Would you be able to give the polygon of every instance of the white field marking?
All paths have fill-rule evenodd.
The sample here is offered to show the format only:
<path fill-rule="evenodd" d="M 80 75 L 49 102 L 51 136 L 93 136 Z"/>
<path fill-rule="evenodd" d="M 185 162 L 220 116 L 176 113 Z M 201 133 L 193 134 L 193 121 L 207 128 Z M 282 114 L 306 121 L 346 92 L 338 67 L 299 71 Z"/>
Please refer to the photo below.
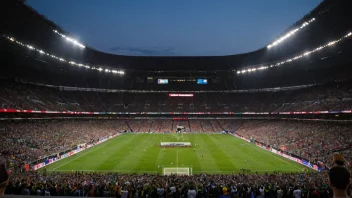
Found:
<path fill-rule="evenodd" d="M 178 153 L 178 146 L 177 149 L 177 155 L 176 162 L 177 172 L 178 174 L 178 156 L 179 158 Z"/>
<path fill-rule="evenodd" d="M 107 143 L 109 141 L 113 139 L 115 139 L 123 135 L 118 135 L 99 144 L 91 147 L 79 152 L 67 157 L 59 159 L 60 160 L 56 160 L 56 161 L 49 164 L 41 167 L 36 170 L 38 170 L 53 164 L 58 162 L 59 161 L 70 158 L 71 157 L 78 155 L 78 154 L 91 148 L 96 148 L 102 145 Z M 57 168 L 52 168 L 55 169 Z M 60 165 L 59 167 L 61 167 Z"/>
<path fill-rule="evenodd" d="M 73 161 L 89 153 L 94 150 L 96 150 L 91 148 L 97 148 L 103 145 L 106 145 L 103 143 L 107 143 L 107 141 L 104 142 L 98 145 L 94 146 L 93 146 L 87 149 L 91 149 L 89 151 L 73 159 L 72 160 L 65 163 L 57 167 L 53 168 L 53 171 Z M 118 135 L 117 137 L 119 137 Z M 112 139 L 114 139 L 113 137 Z M 110 138 L 109 140 L 111 140 Z"/>
<path fill-rule="evenodd" d="M 66 165 L 66 164 L 70 163 L 75 160 L 91 152 L 93 150 L 91 150 L 87 152 L 69 161 L 57 167 L 53 168 L 53 172 L 54 171 L 59 168 Z"/>
<path fill-rule="evenodd" d="M 301 167 L 298 167 L 282 159 L 277 157 L 278 156 L 274 156 L 277 154 L 272 154 L 271 152 L 264 149 L 255 145 L 258 149 L 259 147 L 259 150 L 264 151 L 264 153 L 265 153 L 278 159 L 285 162 L 286 163 L 295 168 L 301 170 Z M 240 138 L 238 138 L 234 136 L 232 137 L 234 137 L 241 140 L 245 141 L 247 145 L 251 145 L 250 143 Z M 293 162 L 297 163 L 299 162 L 296 162 L 292 160 Z"/>
<path fill-rule="evenodd" d="M 280 158 L 276 156 L 275 155 L 277 154 L 272 154 L 272 153 L 266 150 L 264 150 L 264 149 L 259 147 L 259 150 L 264 151 L 262 152 L 271 156 L 284 162 L 297 169 L 301 170 L 301 168 L 299 168 L 296 166 L 288 162 L 287 161 Z M 247 144 L 249 144 L 248 141 Z"/>

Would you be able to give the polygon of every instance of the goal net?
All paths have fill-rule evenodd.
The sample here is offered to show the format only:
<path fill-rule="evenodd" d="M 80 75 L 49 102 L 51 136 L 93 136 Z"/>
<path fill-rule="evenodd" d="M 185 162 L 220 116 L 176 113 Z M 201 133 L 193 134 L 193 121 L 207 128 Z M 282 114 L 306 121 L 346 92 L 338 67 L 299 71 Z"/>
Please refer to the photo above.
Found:
<path fill-rule="evenodd" d="M 166 167 L 168 168 L 163 168 L 163 175 L 169 175 L 173 174 L 180 175 L 189 175 L 191 174 L 191 170 L 190 168 L 180 167 L 182 168 L 178 167 Z"/>

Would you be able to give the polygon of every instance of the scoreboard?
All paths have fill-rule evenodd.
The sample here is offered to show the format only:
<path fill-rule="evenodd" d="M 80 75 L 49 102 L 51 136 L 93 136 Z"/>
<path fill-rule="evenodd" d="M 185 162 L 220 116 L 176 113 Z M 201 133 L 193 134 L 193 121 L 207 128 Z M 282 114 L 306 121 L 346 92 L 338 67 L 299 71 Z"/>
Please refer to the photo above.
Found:
<path fill-rule="evenodd" d="M 187 84 L 191 84 L 206 85 L 210 82 L 209 81 L 207 78 L 158 78 L 157 80 L 157 84 L 161 85 L 172 84 L 182 84 L 180 83 Z M 147 80 L 148 83 L 152 83 L 154 80 L 152 77 L 148 77 Z"/>
<path fill-rule="evenodd" d="M 168 84 L 168 79 L 158 79 L 158 84 Z"/>
<path fill-rule="evenodd" d="M 206 79 L 197 79 L 197 84 L 208 84 L 208 80 Z"/>

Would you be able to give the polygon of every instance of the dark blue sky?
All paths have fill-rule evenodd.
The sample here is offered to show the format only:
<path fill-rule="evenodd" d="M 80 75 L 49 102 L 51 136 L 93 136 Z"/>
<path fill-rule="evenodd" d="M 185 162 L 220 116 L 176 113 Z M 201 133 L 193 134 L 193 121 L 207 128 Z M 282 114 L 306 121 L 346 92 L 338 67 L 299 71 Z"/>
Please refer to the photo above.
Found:
<path fill-rule="evenodd" d="M 197 56 L 226 55 L 249 52 L 265 46 L 282 33 L 294 23 L 318 5 L 322 0 L 27 0 L 28 4 L 67 31 L 80 41 L 100 51 L 117 54 L 131 55 L 180 56 Z"/>

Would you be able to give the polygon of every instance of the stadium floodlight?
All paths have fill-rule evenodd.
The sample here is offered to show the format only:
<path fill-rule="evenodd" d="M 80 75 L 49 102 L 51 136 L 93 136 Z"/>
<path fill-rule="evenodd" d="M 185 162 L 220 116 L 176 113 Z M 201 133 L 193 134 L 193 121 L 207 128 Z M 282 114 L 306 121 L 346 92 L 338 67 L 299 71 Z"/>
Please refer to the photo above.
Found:
<path fill-rule="evenodd" d="M 33 50 L 36 49 L 32 46 L 31 45 L 27 45 L 27 47 L 31 50 Z"/>
<path fill-rule="evenodd" d="M 274 63 L 269 66 L 263 66 L 256 68 L 254 67 L 250 69 L 245 69 L 237 71 L 237 75 L 238 74 L 249 72 L 253 72 L 257 70 L 261 70 L 279 66 L 292 61 L 302 58 L 303 56 L 307 56 L 312 53 L 319 51 L 327 47 L 335 44 L 339 42 L 352 35 L 352 32 L 348 32 L 346 35 L 336 40 L 332 41 L 325 45 L 320 46 L 310 51 L 308 51 L 304 53 L 280 62 Z M 55 59 L 59 60 L 63 62 L 67 62 L 65 59 L 56 56 L 52 54 L 46 53 L 43 50 L 34 48 L 33 46 L 26 44 L 24 44 L 12 37 L 6 37 L 8 40 L 24 47 L 26 47 L 32 50 L 35 50 L 44 55 L 46 55 Z M 92 66 L 92 67 L 85 65 L 81 63 L 76 63 L 72 61 L 69 61 L 68 63 L 73 65 L 77 65 L 85 67 L 85 68 L 95 70 L 102 71 L 104 70 L 109 73 L 120 74 L 125 74 L 125 72 L 121 70 L 111 70 L 107 68 L 96 67 Z M 278 42 L 277 41 L 273 44 L 277 44 Z M 232 70 L 235 71 L 237 70 Z"/>
<path fill-rule="evenodd" d="M 275 64 L 270 65 L 270 68 L 275 67 L 277 67 L 286 63 L 291 62 L 298 59 L 302 58 L 303 56 L 307 56 L 311 54 L 321 50 L 329 46 L 335 45 L 335 44 L 352 35 L 352 32 L 349 32 L 349 33 L 342 37 L 336 40 L 332 41 L 327 44 L 316 48 L 310 51 L 308 51 L 302 54 L 288 59 L 280 62 L 278 62 Z M 255 68 L 260 70 L 264 69 L 266 69 L 269 67 L 265 66 L 266 67 L 261 66 L 263 67 Z M 247 71 L 245 70 L 240 71 L 242 72 L 236 72 L 239 74 L 244 73 Z M 253 67 L 251 71 L 255 71 Z"/>
<path fill-rule="evenodd" d="M 75 45 L 80 47 L 81 48 L 85 48 L 85 46 L 76 40 L 63 34 L 62 34 L 56 30 L 53 30 L 54 32 L 64 38 L 66 38 L 66 40 L 74 44 Z"/>
<path fill-rule="evenodd" d="M 314 21 L 315 21 L 315 18 L 313 18 L 307 22 L 303 22 L 303 23 L 300 27 L 290 31 L 290 32 L 287 33 L 283 36 L 279 38 L 267 46 L 268 50 L 269 49 L 274 46 L 275 46 L 280 43 L 287 39 L 293 35 L 298 31 L 301 29 L 302 29 L 307 26 Z"/>

